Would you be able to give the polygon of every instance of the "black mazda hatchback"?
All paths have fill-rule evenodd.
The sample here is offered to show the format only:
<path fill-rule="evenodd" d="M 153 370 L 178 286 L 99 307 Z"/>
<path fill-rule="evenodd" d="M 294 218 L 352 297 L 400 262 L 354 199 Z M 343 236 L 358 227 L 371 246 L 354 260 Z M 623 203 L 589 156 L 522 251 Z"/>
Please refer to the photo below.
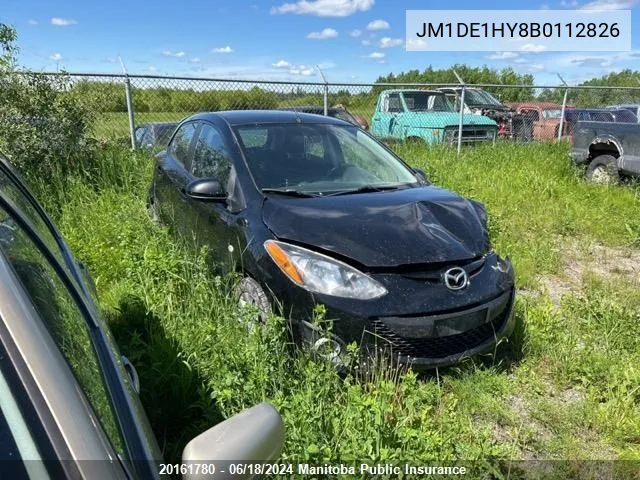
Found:
<path fill-rule="evenodd" d="M 357 126 L 329 117 L 287 111 L 230 111 L 197 114 L 182 121 L 165 150 L 156 156 L 156 168 L 148 199 L 151 216 L 169 224 L 174 232 L 200 247 L 207 246 L 212 266 L 220 272 L 240 272 L 243 278 L 238 288 L 238 303 L 255 305 L 262 319 L 276 306 L 290 322 L 295 339 L 339 364 L 347 359 L 346 344 L 357 342 L 362 353 L 389 351 L 395 359 L 420 367 L 447 366 L 467 356 L 489 351 L 513 330 L 514 275 L 510 261 L 497 255 L 490 246 L 485 208 L 479 203 L 430 184 L 422 172 L 411 167 Z M 313 319 L 316 304 L 325 305 L 325 319 L 331 322 L 331 329 L 319 329 Z"/>

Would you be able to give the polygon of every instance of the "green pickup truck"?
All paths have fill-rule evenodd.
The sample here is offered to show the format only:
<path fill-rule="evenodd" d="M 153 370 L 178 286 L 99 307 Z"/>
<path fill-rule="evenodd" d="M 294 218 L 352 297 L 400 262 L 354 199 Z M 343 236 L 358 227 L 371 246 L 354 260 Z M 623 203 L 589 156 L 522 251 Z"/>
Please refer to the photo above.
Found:
<path fill-rule="evenodd" d="M 459 124 L 459 113 L 455 111 L 443 92 L 414 89 L 403 89 L 401 90 L 386 90 L 380 93 L 371 124 L 371 133 L 378 138 L 389 140 L 419 140 L 430 144 L 443 143 L 454 143 L 458 142 Z M 488 117 L 481 115 L 465 114 L 463 119 L 462 142 L 467 143 L 475 142 L 492 141 L 496 138 L 498 129 L 497 123 Z"/>

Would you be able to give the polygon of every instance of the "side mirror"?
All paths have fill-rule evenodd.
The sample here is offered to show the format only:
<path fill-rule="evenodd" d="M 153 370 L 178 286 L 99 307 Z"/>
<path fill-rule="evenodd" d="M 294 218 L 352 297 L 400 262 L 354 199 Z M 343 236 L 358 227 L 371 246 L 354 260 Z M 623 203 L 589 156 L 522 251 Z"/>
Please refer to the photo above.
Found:
<path fill-rule="evenodd" d="M 213 178 L 201 178 L 193 181 L 186 186 L 184 192 L 187 196 L 195 200 L 217 202 L 223 202 L 227 200 L 227 195 L 222 188 L 219 181 Z"/>
<path fill-rule="evenodd" d="M 206 463 L 215 465 L 215 472 L 202 473 L 194 469 L 183 475 L 182 479 L 191 480 L 210 479 L 213 473 L 216 479 L 249 479 L 256 473 L 249 469 L 238 471 L 228 468 L 231 463 L 266 463 L 274 461 L 279 457 L 284 443 L 285 429 L 281 417 L 275 408 L 267 403 L 261 403 L 230 418 L 204 432 L 190 441 L 186 446 L 182 455 L 182 462 L 186 464 L 192 463 L 197 464 Z"/>
<path fill-rule="evenodd" d="M 427 177 L 426 173 L 423 170 L 416 168 L 413 169 L 415 175 L 417 179 L 426 184 L 430 184 L 430 182 Z"/>

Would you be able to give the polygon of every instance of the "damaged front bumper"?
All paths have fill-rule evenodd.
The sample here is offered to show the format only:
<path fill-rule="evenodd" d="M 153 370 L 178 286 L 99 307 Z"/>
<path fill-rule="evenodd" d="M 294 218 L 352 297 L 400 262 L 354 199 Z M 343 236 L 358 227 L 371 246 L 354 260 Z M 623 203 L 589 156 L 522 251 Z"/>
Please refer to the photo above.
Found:
<path fill-rule="evenodd" d="M 297 322 L 300 338 L 316 353 L 341 366 L 349 363 L 346 346 L 353 342 L 358 343 L 361 356 L 368 358 L 383 356 L 403 364 L 409 364 L 416 368 L 434 368 L 453 364 L 467 357 L 492 351 L 501 339 L 509 336 L 514 328 L 513 308 L 515 301 L 514 274 L 510 260 L 501 260 L 494 252 L 480 259 L 457 265 L 466 270 L 470 280 L 467 289 L 452 292 L 442 282 L 442 272 L 451 265 L 426 271 L 416 271 L 371 275 L 388 289 L 389 295 L 372 301 L 355 301 L 316 295 L 313 302 L 326 305 L 326 321 L 331 323 L 331 329 L 320 329 L 308 321 Z"/>

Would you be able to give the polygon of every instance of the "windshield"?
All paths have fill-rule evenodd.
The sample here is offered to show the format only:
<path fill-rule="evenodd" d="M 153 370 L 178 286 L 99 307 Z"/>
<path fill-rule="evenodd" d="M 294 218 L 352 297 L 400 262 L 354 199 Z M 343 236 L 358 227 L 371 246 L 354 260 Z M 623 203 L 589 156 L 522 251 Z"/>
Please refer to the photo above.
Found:
<path fill-rule="evenodd" d="M 560 109 L 547 109 L 543 110 L 543 117 L 546 118 L 552 118 L 557 119 L 561 118 L 562 114 L 562 110 Z"/>
<path fill-rule="evenodd" d="M 403 95 L 406 106 L 409 111 L 433 111 L 450 112 L 454 111 L 449 101 L 443 93 L 425 92 L 404 92 Z"/>
<path fill-rule="evenodd" d="M 233 128 L 239 139 L 251 174 L 259 189 L 279 189 L 283 193 L 303 193 L 319 195 L 347 190 L 400 188 L 417 183 L 414 173 L 381 145 L 355 126 L 345 125 L 288 123 L 282 124 L 242 125 Z"/>
<path fill-rule="evenodd" d="M 486 105 L 503 107 L 503 104 L 497 99 L 489 93 L 483 90 L 465 89 L 465 104 L 473 106 L 476 105 L 481 105 L 486 106 Z"/>

